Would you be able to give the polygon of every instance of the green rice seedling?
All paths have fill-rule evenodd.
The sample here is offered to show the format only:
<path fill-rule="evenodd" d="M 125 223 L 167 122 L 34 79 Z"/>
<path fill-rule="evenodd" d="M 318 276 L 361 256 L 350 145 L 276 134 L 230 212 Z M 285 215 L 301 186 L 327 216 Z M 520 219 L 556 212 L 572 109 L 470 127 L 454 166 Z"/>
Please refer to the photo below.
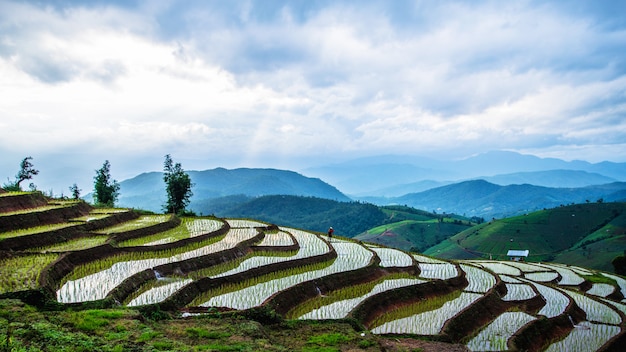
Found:
<path fill-rule="evenodd" d="M 134 252 L 111 257 L 81 266 L 65 278 L 63 284 L 57 292 L 57 299 L 64 303 L 91 301 L 104 298 L 106 294 L 129 277 L 143 270 L 157 267 L 161 265 L 185 260 L 215 253 L 232 248 L 243 241 L 249 240 L 258 234 L 254 227 L 246 229 L 232 229 L 217 242 L 217 238 L 210 238 L 198 243 L 193 243 L 183 247 L 159 251 L 145 252 Z M 84 275 L 86 271 L 93 274 Z"/>
<path fill-rule="evenodd" d="M 430 297 L 400 308 L 392 309 L 377 317 L 370 323 L 369 328 L 372 329 L 389 322 L 421 314 L 422 313 L 436 310 L 444 306 L 448 301 L 452 301 L 459 298 L 462 293 L 461 289 L 447 294 L 439 296 Z"/>
<path fill-rule="evenodd" d="M 520 301 L 527 300 L 531 299 L 537 295 L 531 286 L 525 284 L 519 283 L 520 284 L 514 283 L 506 283 L 507 292 L 505 296 L 502 297 L 502 300 L 507 301 Z"/>
<path fill-rule="evenodd" d="M 557 272 L 561 277 L 560 282 L 559 280 L 559 285 L 566 286 L 576 286 L 581 284 L 585 281 L 581 276 L 575 273 L 574 271 L 567 267 L 558 265 L 550 264 L 536 264 L 543 267 Z"/>
<path fill-rule="evenodd" d="M 368 294 L 379 284 L 387 280 L 412 279 L 416 278 L 407 273 L 395 273 L 386 275 L 384 277 L 374 281 L 346 287 L 334 291 L 326 292 L 304 302 L 295 307 L 285 315 L 287 319 L 295 319 L 321 307 L 329 305 L 336 302 L 362 297 Z"/>
<path fill-rule="evenodd" d="M 585 293 L 592 295 L 600 297 L 606 297 L 610 295 L 614 292 L 615 292 L 616 287 L 610 284 L 602 283 L 593 283 L 591 289 L 590 289 Z"/>
<path fill-rule="evenodd" d="M 43 247 L 38 247 L 29 251 L 36 252 L 58 252 L 73 251 L 85 249 L 95 247 L 104 244 L 108 238 L 108 236 L 90 236 L 88 237 L 83 237 L 74 239 L 64 242 L 56 244 Z"/>
<path fill-rule="evenodd" d="M 439 263 L 419 263 L 418 265 L 420 269 L 420 278 L 445 280 L 450 278 L 457 277 L 459 274 L 458 270 L 456 266 L 450 263 L 444 262 Z"/>
<path fill-rule="evenodd" d="M 619 287 L 622 294 L 626 297 L 626 279 L 623 278 L 619 276 L 612 274 L 601 272 L 600 274 L 615 281 L 618 286 Z"/>
<path fill-rule="evenodd" d="M 390 321 L 374 328 L 372 332 L 377 334 L 386 333 L 429 335 L 439 335 L 445 323 L 484 295 L 478 293 L 462 292 L 459 297 L 451 300 L 447 300 L 441 307 L 418 314 L 395 320 Z"/>
<path fill-rule="evenodd" d="M 494 275 L 486 271 L 471 265 L 461 264 L 461 268 L 465 271 L 467 279 L 469 283 L 465 290 L 469 292 L 485 293 L 491 289 L 496 283 L 496 279 Z"/>
<path fill-rule="evenodd" d="M 230 226 L 232 228 L 242 228 L 261 227 L 265 227 L 269 224 L 254 220 L 242 219 L 226 219 L 226 221 Z"/>
<path fill-rule="evenodd" d="M 166 279 L 151 280 L 149 285 L 143 285 L 142 288 L 126 301 L 128 306 L 135 306 L 153 304 L 161 302 L 178 290 L 193 281 L 192 279 L 172 278 L 164 278 Z"/>
<path fill-rule="evenodd" d="M 151 226 L 159 223 L 163 223 L 168 221 L 171 219 L 171 215 L 143 215 L 136 219 L 128 221 L 109 227 L 97 230 L 95 233 L 104 234 L 108 235 L 111 234 L 120 233 L 141 228 Z"/>
<path fill-rule="evenodd" d="M 127 240 L 119 243 L 118 247 L 144 246 L 148 246 L 175 242 L 184 239 L 197 236 L 215 231 L 223 226 L 223 222 L 213 219 L 199 219 L 186 217 L 182 217 L 179 225 L 171 229 L 148 236 Z"/>
<path fill-rule="evenodd" d="M 468 342 L 467 347 L 473 351 L 502 351 L 507 350 L 507 341 L 521 328 L 528 323 L 536 319 L 535 317 L 523 312 L 505 312 L 497 317 L 497 318 L 483 329 L 472 339 Z"/>
<path fill-rule="evenodd" d="M 33 254 L 31 255 L 21 256 L 0 260 L 0 293 L 32 289 L 38 288 L 38 279 L 43 269 L 57 258 L 58 254 Z"/>
<path fill-rule="evenodd" d="M 337 257 L 331 266 L 323 269 L 312 271 L 308 271 L 301 274 L 293 275 L 272 280 L 243 288 L 237 292 L 229 293 L 211 298 L 209 301 L 202 303 L 202 306 L 213 307 L 211 306 L 228 307 L 235 309 L 246 309 L 259 306 L 273 294 L 303 282 L 312 280 L 332 274 L 354 270 L 365 267 L 370 264 L 373 257 L 373 252 L 369 251 L 365 247 L 353 242 L 334 240 L 332 244 L 337 253 Z"/>
<path fill-rule="evenodd" d="M 526 279 L 537 282 L 550 282 L 558 278 L 558 273 L 553 271 L 545 271 L 541 272 L 537 272 L 525 273 L 524 276 Z"/>
<path fill-rule="evenodd" d="M 301 274 L 307 272 L 321 270 L 330 266 L 335 262 L 332 260 L 303 266 L 294 267 L 287 269 L 273 272 L 269 274 L 238 282 L 225 284 L 220 287 L 204 292 L 193 300 L 188 306 L 198 306 L 214 297 L 224 295 L 242 290 L 242 289 L 259 284 L 282 278 Z"/>
<path fill-rule="evenodd" d="M 613 337 L 620 333 L 620 327 L 611 325 L 598 324 L 587 322 L 581 322 L 571 330 L 569 334 L 562 340 L 552 344 L 544 351 L 549 352 L 572 351 L 595 351 L 599 349 Z"/>
<path fill-rule="evenodd" d="M 257 246 L 290 246 L 294 244 L 292 237 L 287 232 L 281 231 L 276 231 L 278 232 L 270 233 L 266 232 L 264 239 Z"/>
<path fill-rule="evenodd" d="M 382 293 L 386 291 L 402 287 L 420 284 L 427 281 L 415 278 L 404 278 L 402 279 L 391 279 L 385 280 L 374 286 L 371 290 L 360 296 L 352 298 L 341 300 L 335 302 L 315 309 L 299 317 L 299 319 L 341 319 L 346 317 L 355 307 L 366 299 L 374 295 Z"/>
<path fill-rule="evenodd" d="M 31 235 L 38 234 L 62 229 L 71 227 L 79 225 L 76 223 L 72 223 L 67 222 L 63 223 L 44 225 L 11 231 L 5 232 L 0 232 L 0 239 L 3 239 Z"/>
<path fill-rule="evenodd" d="M 488 269 L 497 274 L 501 275 L 501 274 L 505 275 L 514 276 L 521 276 L 522 274 L 521 270 L 513 266 L 508 265 L 508 263 L 495 261 L 469 261 L 470 263 L 479 265 L 481 267 Z"/>
<path fill-rule="evenodd" d="M 412 257 L 405 253 L 399 250 L 391 248 L 379 248 L 373 247 L 369 249 L 374 251 L 382 261 L 378 264 L 382 267 L 408 267 L 413 265 Z"/>
<path fill-rule="evenodd" d="M 537 314 L 546 316 L 548 318 L 552 318 L 564 313 L 570 303 L 570 298 L 560 291 L 550 287 L 534 282 L 529 281 L 524 279 L 520 279 L 525 282 L 535 287 L 543 297 L 546 303 Z"/>
<path fill-rule="evenodd" d="M 622 321 L 621 316 L 612 308 L 601 302 L 588 297 L 580 293 L 569 290 L 560 289 L 560 291 L 571 297 L 582 310 L 585 311 L 587 320 L 598 323 L 619 325 Z"/>

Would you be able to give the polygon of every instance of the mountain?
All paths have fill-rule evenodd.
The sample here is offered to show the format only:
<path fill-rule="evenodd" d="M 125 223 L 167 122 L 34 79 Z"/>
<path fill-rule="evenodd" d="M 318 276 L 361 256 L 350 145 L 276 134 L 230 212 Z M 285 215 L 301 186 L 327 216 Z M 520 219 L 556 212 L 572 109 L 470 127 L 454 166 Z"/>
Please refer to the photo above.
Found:
<path fill-rule="evenodd" d="M 216 199 L 236 195 L 242 195 L 248 197 L 256 197 L 273 194 L 306 196 L 330 199 L 341 201 L 351 200 L 332 186 L 318 179 L 306 177 L 298 173 L 291 171 L 272 169 L 253 169 L 247 168 L 231 169 L 217 168 L 203 171 L 187 171 L 193 183 L 190 208 L 194 209 L 197 205 L 210 199 Z M 138 208 L 154 211 L 161 211 L 165 200 L 165 186 L 162 172 L 150 172 L 141 174 L 133 178 L 120 182 L 120 195 L 118 201 L 118 206 Z"/>
<path fill-rule="evenodd" d="M 569 174 L 567 187 L 577 187 L 617 181 L 626 181 L 626 163 L 603 162 L 597 163 L 576 160 L 569 161 L 553 158 L 544 158 L 505 151 L 493 151 L 458 160 L 447 160 L 401 155 L 388 155 L 356 159 L 340 163 L 311 167 L 301 171 L 305 174 L 322 179 L 334 185 L 346 194 L 364 196 L 391 196 L 387 190 L 400 185 L 413 184 L 423 181 L 450 183 L 479 178 L 486 178 L 498 175 L 508 175 L 502 182 L 520 183 L 512 180 L 513 174 L 522 173 L 527 174 L 518 175 L 518 179 L 526 177 L 533 182 L 523 182 L 547 186 L 556 186 L 551 178 L 556 176 L 566 178 L 557 175 L 565 170 L 587 172 Z M 533 176 L 532 172 L 541 172 Z M 495 179 L 493 183 L 501 183 Z M 547 171 L 551 173 L 541 174 Z"/>
<path fill-rule="evenodd" d="M 593 202 L 602 199 L 608 201 L 622 201 L 623 193 L 626 189 L 626 183 L 618 182 L 602 185 L 577 188 L 556 188 L 537 186 L 526 184 L 501 186 L 482 180 L 473 180 L 440 187 L 421 192 L 388 199 L 388 204 L 404 204 L 419 209 L 440 212 L 450 212 L 466 216 L 493 217 L 500 218 L 525 213 L 536 210 L 555 207 L 563 204 Z"/>
<path fill-rule="evenodd" d="M 562 188 L 573 188 L 612 183 L 618 181 L 617 179 L 594 173 L 578 170 L 548 170 L 546 171 L 522 172 L 506 174 L 502 174 L 489 177 L 480 177 L 482 179 L 495 184 L 501 185 L 524 184 L 530 184 L 540 186 Z"/>
<path fill-rule="evenodd" d="M 617 256 L 622 255 L 626 246 L 626 203 L 612 203 L 602 202 L 567 205 L 508 218 L 490 221 L 467 229 L 428 249 L 424 253 L 442 258 L 467 259 L 506 259 L 506 254 L 509 249 L 530 250 L 529 261 L 552 261 L 610 271 L 614 270 L 610 261 Z"/>

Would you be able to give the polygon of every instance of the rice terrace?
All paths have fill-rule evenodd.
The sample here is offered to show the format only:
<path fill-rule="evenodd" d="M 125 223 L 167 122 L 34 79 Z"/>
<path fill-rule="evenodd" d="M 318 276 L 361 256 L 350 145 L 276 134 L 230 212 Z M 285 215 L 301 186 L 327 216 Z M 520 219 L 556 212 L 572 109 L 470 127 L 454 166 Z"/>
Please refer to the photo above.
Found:
<path fill-rule="evenodd" d="M 249 219 L 225 219 L 207 216 L 193 217 L 157 214 L 128 209 L 94 207 L 80 200 L 51 199 L 38 192 L 3 192 L 0 196 L 0 351 L 69 350 L 129 350 L 286 351 L 380 351 L 468 350 L 475 351 L 618 351 L 626 349 L 626 278 L 598 270 L 556 263 L 483 260 L 443 260 L 419 254 Z"/>

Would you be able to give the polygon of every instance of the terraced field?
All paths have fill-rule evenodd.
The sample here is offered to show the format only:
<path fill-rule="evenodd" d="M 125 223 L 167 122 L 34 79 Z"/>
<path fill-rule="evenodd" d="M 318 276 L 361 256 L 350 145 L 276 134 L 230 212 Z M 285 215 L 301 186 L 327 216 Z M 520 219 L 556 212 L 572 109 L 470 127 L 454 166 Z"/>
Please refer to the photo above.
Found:
<path fill-rule="evenodd" d="M 94 209 L 82 202 L 56 203 L 36 194 L 2 194 L 0 201 L 0 298 L 43 296 L 61 307 L 81 308 L 126 306 L 141 309 L 175 312 L 182 317 L 238 310 L 263 309 L 286 319 L 349 321 L 375 334 L 402 337 L 410 336 L 445 342 L 460 343 L 475 351 L 525 350 L 532 351 L 568 351 L 623 350 L 626 345 L 626 280 L 614 274 L 554 263 L 524 263 L 501 261 L 447 261 L 389 248 L 337 238 L 330 239 L 322 234 L 244 219 L 182 218 L 166 215 L 142 215 L 127 209 Z"/>

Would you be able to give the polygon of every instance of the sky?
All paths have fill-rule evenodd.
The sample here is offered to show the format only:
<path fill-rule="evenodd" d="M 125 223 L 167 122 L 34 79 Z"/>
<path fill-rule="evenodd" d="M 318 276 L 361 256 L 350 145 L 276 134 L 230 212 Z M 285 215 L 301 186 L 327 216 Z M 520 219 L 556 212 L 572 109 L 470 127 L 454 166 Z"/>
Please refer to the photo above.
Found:
<path fill-rule="evenodd" d="M 109 159 L 113 178 L 123 180 L 148 171 L 161 171 L 166 153 L 187 170 L 201 170 L 219 167 L 270 167 L 294 170 L 366 156 L 393 154 L 429 156 L 439 158 L 463 158 L 493 150 L 506 150 L 539 156 L 573 160 L 626 162 L 626 1 L 304 1 L 193 1 L 158 0 L 148 1 L 0 1 L 0 184 L 14 177 L 23 158 L 29 156 L 40 174 L 33 180 L 41 190 L 69 193 L 68 187 L 75 182 L 86 193 L 92 189 L 95 172 Z"/>

